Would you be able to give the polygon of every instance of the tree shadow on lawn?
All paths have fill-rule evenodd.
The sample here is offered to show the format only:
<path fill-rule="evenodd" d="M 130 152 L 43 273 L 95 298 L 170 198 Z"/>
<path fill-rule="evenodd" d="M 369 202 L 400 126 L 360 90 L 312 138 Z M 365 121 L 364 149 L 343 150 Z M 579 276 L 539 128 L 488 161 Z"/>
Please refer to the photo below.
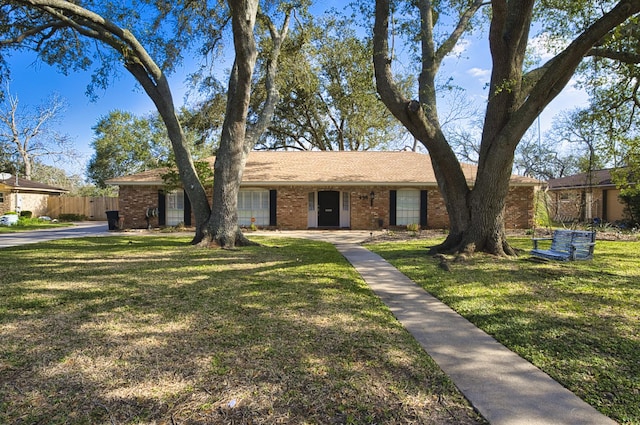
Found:
<path fill-rule="evenodd" d="M 270 246 L 245 248 L 235 251 L 197 249 L 174 237 L 133 239 L 97 238 L 53 242 L 9 251 L 0 260 L 0 267 L 11 272 L 0 276 L 0 321 L 2 325 L 0 354 L 0 423 L 135 423 L 143 422 L 208 423 L 363 423 L 368 422 L 483 423 L 453 386 L 371 292 L 339 253 L 327 244 L 308 241 L 269 240 Z"/>

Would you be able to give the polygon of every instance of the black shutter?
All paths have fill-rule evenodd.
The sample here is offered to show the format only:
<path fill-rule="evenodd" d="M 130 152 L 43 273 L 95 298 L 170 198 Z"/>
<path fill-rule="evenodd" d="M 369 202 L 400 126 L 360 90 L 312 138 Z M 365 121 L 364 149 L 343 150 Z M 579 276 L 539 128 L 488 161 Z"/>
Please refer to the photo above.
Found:
<path fill-rule="evenodd" d="M 166 225 L 166 196 L 163 190 L 159 190 L 158 193 L 158 223 L 161 227 L 162 226 Z"/>
<path fill-rule="evenodd" d="M 269 217 L 269 226 L 277 226 L 277 190 L 270 190 L 269 193 L 269 210 L 270 208 Z"/>
<path fill-rule="evenodd" d="M 428 194 L 427 190 L 421 190 L 420 193 L 420 223 L 421 228 L 425 228 L 427 225 L 427 206 Z"/>
<path fill-rule="evenodd" d="M 186 192 L 184 192 L 184 215 L 183 219 L 185 226 L 191 226 L 191 214 L 192 210 L 190 201 Z"/>
<path fill-rule="evenodd" d="M 397 191 L 395 190 L 391 190 L 390 193 L 389 222 L 389 226 L 396 226 L 397 220 Z"/>

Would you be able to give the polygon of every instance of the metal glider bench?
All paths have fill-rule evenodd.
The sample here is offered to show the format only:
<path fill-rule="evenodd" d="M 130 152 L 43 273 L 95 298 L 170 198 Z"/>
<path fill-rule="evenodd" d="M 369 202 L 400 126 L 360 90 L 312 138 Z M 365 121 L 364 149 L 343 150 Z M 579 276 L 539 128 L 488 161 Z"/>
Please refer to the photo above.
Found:
<path fill-rule="evenodd" d="M 595 232 L 589 231 L 563 230 L 554 230 L 552 238 L 533 238 L 533 250 L 530 252 L 533 256 L 550 260 L 564 261 L 587 260 L 592 259 L 595 245 Z M 537 246 L 539 241 L 547 241 L 551 239 L 551 245 L 549 249 L 541 249 Z"/>

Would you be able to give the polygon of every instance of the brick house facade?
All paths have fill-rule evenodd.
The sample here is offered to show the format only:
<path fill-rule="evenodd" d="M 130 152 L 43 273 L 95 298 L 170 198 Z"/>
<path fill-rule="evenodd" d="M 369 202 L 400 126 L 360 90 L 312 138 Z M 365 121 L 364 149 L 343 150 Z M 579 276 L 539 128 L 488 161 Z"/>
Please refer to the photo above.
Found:
<path fill-rule="evenodd" d="M 437 187 L 429 156 L 411 152 L 251 152 L 243 176 L 238 204 L 240 224 L 244 226 L 254 224 L 260 228 L 277 228 L 286 230 L 326 228 L 363 230 L 400 227 L 415 223 L 424 228 L 447 228 L 449 223 L 445 205 Z M 112 179 L 107 183 L 119 186 L 120 216 L 126 228 L 144 228 L 148 224 L 153 227 L 179 224 L 191 225 L 194 221 L 187 198 L 182 191 L 166 193 L 162 189 L 161 170 L 152 170 L 139 174 Z M 534 192 L 539 185 L 539 181 L 514 175 L 505 210 L 506 227 L 511 228 L 528 228 L 532 226 Z M 475 166 L 464 165 L 463 169 L 471 184 L 475 175 Z M 158 215 L 149 217 L 148 210 L 158 208 Z"/>
<path fill-rule="evenodd" d="M 548 185 L 548 207 L 552 218 L 557 221 L 564 222 L 588 222 L 597 219 L 607 222 L 616 222 L 625 218 L 625 208 L 619 197 L 620 191 L 612 181 L 611 176 L 611 170 L 605 169 L 549 180 Z"/>

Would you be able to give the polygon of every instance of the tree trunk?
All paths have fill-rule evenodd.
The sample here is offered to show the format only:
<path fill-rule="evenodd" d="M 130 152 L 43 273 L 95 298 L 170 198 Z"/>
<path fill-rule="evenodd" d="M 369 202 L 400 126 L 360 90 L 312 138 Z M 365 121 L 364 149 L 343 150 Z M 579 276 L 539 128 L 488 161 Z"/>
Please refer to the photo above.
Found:
<path fill-rule="evenodd" d="M 141 84 L 156 106 L 159 114 L 165 124 L 175 157 L 177 167 L 183 187 L 190 201 L 195 220 L 196 233 L 191 243 L 198 243 L 204 236 L 203 229 L 209 218 L 211 210 L 205 189 L 198 177 L 189 149 L 188 149 L 184 132 L 175 112 L 170 89 L 164 74 L 154 84 L 149 78 L 147 72 L 138 62 L 125 63 L 126 67 Z"/>
<path fill-rule="evenodd" d="M 200 244 L 209 245 L 213 244 L 225 248 L 239 246 L 256 245 L 244 236 L 238 224 L 237 199 L 247 158 L 259 138 L 267 128 L 273 117 L 279 96 L 275 83 L 278 60 L 282 45 L 288 31 L 291 10 L 285 12 L 285 17 L 282 29 L 278 31 L 267 16 L 260 16 L 270 31 L 273 44 L 266 71 L 266 86 L 267 96 L 257 122 L 248 129 L 247 122 L 252 86 L 252 79 L 257 57 L 256 45 L 253 31 L 257 17 L 258 1 L 228 1 L 232 12 L 232 23 L 236 56 L 229 82 L 227 107 L 220 145 L 217 154 L 214 169 L 214 181 L 213 204 L 210 218 L 206 224 Z"/>
<path fill-rule="evenodd" d="M 511 162 L 506 158 L 498 168 L 492 170 L 485 167 L 479 167 L 476 183 L 468 199 L 471 219 L 470 224 L 457 248 L 458 252 L 472 253 L 477 250 L 501 256 L 508 255 L 514 255 L 515 251 L 511 248 L 506 239 L 504 216 L 505 201 L 508 194 L 511 171 Z"/>
<path fill-rule="evenodd" d="M 220 145 L 216 157 L 214 168 L 214 185 L 212 213 L 202 232 L 203 238 L 197 242 L 201 245 L 215 244 L 224 248 L 233 248 L 237 245 L 244 245 L 249 243 L 242 233 L 238 224 L 237 199 L 248 151 L 245 147 L 247 132 L 247 119 L 249 108 L 253 73 L 257 57 L 256 45 L 253 31 L 255 26 L 258 8 L 258 0 L 228 0 L 232 16 L 232 29 L 236 56 L 228 87 L 228 98 Z"/>

